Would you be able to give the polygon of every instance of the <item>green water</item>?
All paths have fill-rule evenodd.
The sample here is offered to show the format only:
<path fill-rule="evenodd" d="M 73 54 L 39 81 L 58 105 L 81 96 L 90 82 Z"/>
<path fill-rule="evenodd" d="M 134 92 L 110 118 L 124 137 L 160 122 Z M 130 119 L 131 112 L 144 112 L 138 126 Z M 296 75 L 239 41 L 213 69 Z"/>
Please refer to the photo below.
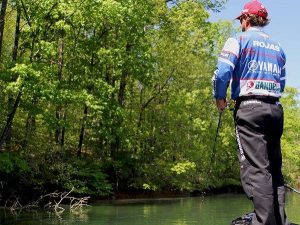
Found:
<path fill-rule="evenodd" d="M 217 196 L 189 198 L 151 200 L 125 201 L 120 201 L 113 204 L 97 204 L 87 208 L 81 212 L 74 213 L 66 212 L 59 217 L 54 215 L 40 212 L 28 213 L 17 213 L 13 214 L 6 212 L 0 212 L 1 220 L 1 225 L 6 225 L 10 224 L 17 225 L 36 225 L 59 224 L 66 225 L 73 224 L 79 225 L 83 224 L 90 225 L 229 225 L 231 220 L 247 212 L 251 211 L 251 202 L 246 199 L 244 195 L 217 195 Z M 286 212 L 291 221 L 300 223 L 300 195 L 288 193 Z"/>

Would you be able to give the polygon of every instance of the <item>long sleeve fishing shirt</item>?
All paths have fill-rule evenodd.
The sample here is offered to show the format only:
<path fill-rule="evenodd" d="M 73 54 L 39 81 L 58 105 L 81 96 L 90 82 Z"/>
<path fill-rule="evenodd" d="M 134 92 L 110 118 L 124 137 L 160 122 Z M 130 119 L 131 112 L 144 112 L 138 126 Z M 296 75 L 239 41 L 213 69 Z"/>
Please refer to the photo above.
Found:
<path fill-rule="evenodd" d="M 213 94 L 216 99 L 225 99 L 227 88 L 231 82 L 231 99 L 235 100 L 239 97 L 244 96 L 249 96 L 253 95 L 258 96 L 271 96 L 280 98 L 285 86 L 286 74 L 285 63 L 286 65 L 286 59 L 285 54 L 280 44 L 274 41 L 259 27 L 252 27 L 244 32 L 242 32 L 233 37 L 229 38 L 226 42 L 221 53 L 218 58 L 218 62 L 213 77 Z"/>

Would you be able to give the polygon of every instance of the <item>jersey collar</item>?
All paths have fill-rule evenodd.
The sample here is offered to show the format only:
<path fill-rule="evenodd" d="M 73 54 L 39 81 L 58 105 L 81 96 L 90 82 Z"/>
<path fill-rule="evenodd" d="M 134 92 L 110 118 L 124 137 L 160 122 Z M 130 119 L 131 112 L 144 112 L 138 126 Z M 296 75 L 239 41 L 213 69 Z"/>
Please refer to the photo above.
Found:
<path fill-rule="evenodd" d="M 247 30 L 252 31 L 263 31 L 263 28 L 262 27 L 254 26 L 255 27 L 251 27 Z"/>

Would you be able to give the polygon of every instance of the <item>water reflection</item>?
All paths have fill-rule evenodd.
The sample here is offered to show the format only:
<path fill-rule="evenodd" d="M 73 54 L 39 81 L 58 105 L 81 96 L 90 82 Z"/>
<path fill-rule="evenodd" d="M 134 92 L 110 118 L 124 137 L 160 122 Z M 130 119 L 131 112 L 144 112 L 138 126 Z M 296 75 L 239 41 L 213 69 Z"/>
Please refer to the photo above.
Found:
<path fill-rule="evenodd" d="M 59 218 L 52 214 L 38 212 L 32 213 L 13 214 L 5 212 L 0 212 L 1 220 L 0 224 L 7 225 L 7 224 L 18 225 L 36 225 L 41 224 L 45 225 L 50 224 L 72 225 L 74 224 L 79 225 L 83 224 L 90 225 L 229 225 L 231 220 L 247 212 L 251 211 L 251 203 L 246 199 L 244 195 L 219 195 L 203 198 L 188 198 L 167 200 L 133 201 L 128 202 L 124 201 L 118 202 L 114 204 L 102 204 L 94 205 L 79 212 L 73 213 L 64 213 Z M 300 223 L 300 195 L 294 194 L 289 194 L 287 200 L 287 213 L 292 222 Z"/>

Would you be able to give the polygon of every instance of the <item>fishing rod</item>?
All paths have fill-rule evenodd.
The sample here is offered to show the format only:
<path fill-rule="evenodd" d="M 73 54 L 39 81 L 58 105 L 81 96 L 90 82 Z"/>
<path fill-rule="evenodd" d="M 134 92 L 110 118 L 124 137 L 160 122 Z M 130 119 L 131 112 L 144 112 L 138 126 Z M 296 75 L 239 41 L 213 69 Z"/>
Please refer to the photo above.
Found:
<path fill-rule="evenodd" d="M 221 122 L 223 111 L 221 111 L 219 112 L 219 116 L 218 123 L 216 133 L 214 140 L 212 152 L 210 165 L 212 165 L 212 164 L 214 161 L 216 151 L 217 137 L 218 139 L 219 130 L 221 126 Z"/>
<path fill-rule="evenodd" d="M 300 191 L 295 189 L 296 188 L 294 188 L 287 184 L 283 185 L 288 189 L 298 194 L 300 194 Z"/>
<path fill-rule="evenodd" d="M 235 104 L 235 102 L 231 100 L 230 100 L 226 107 L 223 110 L 219 111 L 219 115 L 217 128 L 216 133 L 213 144 L 212 152 L 211 157 L 210 164 L 211 166 L 215 159 L 216 150 L 217 140 L 219 134 L 220 126 L 221 128 L 221 123 L 222 115 L 225 109 L 227 108 L 231 111 L 233 111 L 234 108 L 233 107 Z"/>

